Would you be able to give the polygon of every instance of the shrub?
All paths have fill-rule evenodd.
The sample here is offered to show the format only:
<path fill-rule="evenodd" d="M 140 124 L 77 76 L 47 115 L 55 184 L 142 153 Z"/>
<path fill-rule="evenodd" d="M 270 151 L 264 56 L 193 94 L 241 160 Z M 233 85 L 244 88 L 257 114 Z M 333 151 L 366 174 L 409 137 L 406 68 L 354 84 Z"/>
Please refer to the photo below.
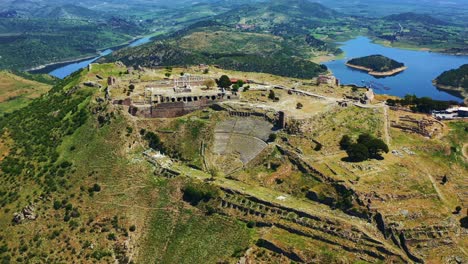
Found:
<path fill-rule="evenodd" d="M 115 234 L 113 233 L 108 234 L 108 238 L 107 236 L 108 240 L 116 241 L 115 240 L 117 239 Z"/>
<path fill-rule="evenodd" d="M 110 256 L 112 256 L 112 253 L 108 251 L 102 250 L 98 250 L 94 251 L 91 255 L 91 257 L 99 261 L 100 260 L 105 257 Z"/>
<path fill-rule="evenodd" d="M 67 214 L 65 215 L 63 220 L 66 222 L 68 222 L 70 219 L 71 218 L 70 215 Z"/>
<path fill-rule="evenodd" d="M 93 191 L 96 192 L 100 192 L 101 190 L 101 186 L 100 185 L 96 183 L 96 184 L 93 185 Z"/>
<path fill-rule="evenodd" d="M 269 99 L 274 100 L 275 100 L 276 96 L 275 97 L 275 92 L 272 90 L 270 90 L 268 97 Z"/>
<path fill-rule="evenodd" d="M 254 221 L 250 221 L 247 223 L 247 227 L 250 228 L 251 228 L 255 227 L 256 223 Z"/>
<path fill-rule="evenodd" d="M 321 143 L 317 142 L 316 143 L 315 141 L 316 145 L 314 149 L 316 151 L 320 151 L 322 149 L 323 145 Z"/>
<path fill-rule="evenodd" d="M 129 228 L 129 231 L 133 232 L 136 231 L 136 226 L 135 225 L 131 225 Z"/>
<path fill-rule="evenodd" d="M 460 220 L 461 227 L 466 228 L 464 229 L 468 229 L 468 216 L 466 216 L 461 219 Z"/>
<path fill-rule="evenodd" d="M 183 199 L 188 202 L 192 205 L 196 206 L 197 205 L 202 201 L 207 202 L 212 199 L 218 196 L 218 190 L 214 187 L 210 185 L 201 183 L 197 184 L 191 183 L 183 189 L 184 194 L 183 195 Z"/>
<path fill-rule="evenodd" d="M 277 137 L 277 134 L 273 133 L 272 132 L 269 136 L 268 141 L 271 142 L 272 142 L 276 141 Z"/>
<path fill-rule="evenodd" d="M 53 208 L 56 210 L 60 209 L 62 207 L 62 203 L 59 201 L 55 200 L 53 204 Z"/>

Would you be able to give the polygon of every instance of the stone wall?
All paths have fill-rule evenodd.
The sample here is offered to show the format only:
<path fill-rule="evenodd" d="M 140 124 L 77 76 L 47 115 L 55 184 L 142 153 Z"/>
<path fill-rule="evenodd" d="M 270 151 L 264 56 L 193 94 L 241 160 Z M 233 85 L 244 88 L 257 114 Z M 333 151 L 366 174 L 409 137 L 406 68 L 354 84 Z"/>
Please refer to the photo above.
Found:
<path fill-rule="evenodd" d="M 218 101 L 204 98 L 197 101 L 185 102 L 178 102 L 162 103 L 155 105 L 138 105 L 132 104 L 129 108 L 129 113 L 134 116 L 148 118 L 173 118 L 182 116 L 197 110 L 199 110 L 217 103 Z"/>

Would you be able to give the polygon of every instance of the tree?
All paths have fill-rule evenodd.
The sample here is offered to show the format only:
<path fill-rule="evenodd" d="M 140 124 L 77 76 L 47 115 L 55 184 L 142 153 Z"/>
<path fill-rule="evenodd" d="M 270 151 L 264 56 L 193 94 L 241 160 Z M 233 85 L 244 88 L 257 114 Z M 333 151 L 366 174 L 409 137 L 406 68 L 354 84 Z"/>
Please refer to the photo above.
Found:
<path fill-rule="evenodd" d="M 373 138 L 370 142 L 367 143 L 367 147 L 369 152 L 369 156 L 372 158 L 380 158 L 382 153 L 383 152 L 388 153 L 389 151 L 388 145 L 382 140 L 377 138 Z"/>
<path fill-rule="evenodd" d="M 369 152 L 366 146 L 362 144 L 357 143 L 349 146 L 349 147 L 346 151 L 350 160 L 356 162 L 360 162 L 369 159 Z"/>
<path fill-rule="evenodd" d="M 442 179 L 442 185 L 444 185 L 448 182 L 448 178 L 447 175 L 444 175 Z"/>
<path fill-rule="evenodd" d="M 239 88 L 239 86 L 237 83 L 232 86 L 232 91 L 234 92 L 238 92 Z"/>
<path fill-rule="evenodd" d="M 372 158 L 380 158 L 382 152 L 388 153 L 389 151 L 388 145 L 382 140 L 374 137 L 372 135 L 366 134 L 361 134 L 358 139 L 357 142 L 367 147 L 369 153 L 369 157 Z"/>
<path fill-rule="evenodd" d="M 232 83 L 230 79 L 227 75 L 222 75 L 216 82 L 218 86 L 222 88 L 227 89 L 232 85 Z"/>
<path fill-rule="evenodd" d="M 276 96 L 275 97 L 275 92 L 272 90 L 270 90 L 268 97 L 269 99 L 274 100 L 275 100 Z"/>
<path fill-rule="evenodd" d="M 303 104 L 299 102 L 298 102 L 296 106 L 297 109 L 302 109 L 303 108 Z"/>
<path fill-rule="evenodd" d="M 358 140 L 357 138 L 357 143 L 363 144 L 367 146 L 368 142 L 370 142 L 374 137 L 369 134 L 365 133 L 367 134 L 363 134 L 359 135 Z"/>
<path fill-rule="evenodd" d="M 268 140 L 269 142 L 273 142 L 276 141 L 277 137 L 277 134 L 273 133 L 269 135 L 269 139 Z"/>
<path fill-rule="evenodd" d="M 209 90 L 213 88 L 216 84 L 214 80 L 210 79 L 208 79 L 204 81 L 203 85 L 206 86 L 207 89 Z"/>
<path fill-rule="evenodd" d="M 171 75 L 171 73 L 167 72 L 166 74 L 165 72 L 165 75 L 168 79 Z"/>
<path fill-rule="evenodd" d="M 238 80 L 236 84 L 240 87 L 243 87 L 244 85 L 244 81 L 242 80 Z"/>
<path fill-rule="evenodd" d="M 161 150 L 162 148 L 162 144 L 160 139 L 159 136 L 152 132 L 147 132 L 144 138 L 148 141 L 148 143 L 149 147 L 155 150 Z"/>
<path fill-rule="evenodd" d="M 340 149 L 345 150 L 347 150 L 352 143 L 353 145 L 353 143 L 350 136 L 346 135 L 344 135 L 340 141 L 339 143 L 340 147 Z"/>

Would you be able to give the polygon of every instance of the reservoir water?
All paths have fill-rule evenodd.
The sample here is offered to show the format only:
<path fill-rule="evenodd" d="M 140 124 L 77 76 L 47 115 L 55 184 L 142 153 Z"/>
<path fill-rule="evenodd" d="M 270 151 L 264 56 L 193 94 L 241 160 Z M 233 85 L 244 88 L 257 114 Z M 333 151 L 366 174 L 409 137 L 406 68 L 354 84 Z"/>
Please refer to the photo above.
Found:
<path fill-rule="evenodd" d="M 108 49 L 101 52 L 99 56 L 92 58 L 77 61 L 69 63 L 61 63 L 53 65 L 48 66 L 43 69 L 36 71 L 39 72 L 46 72 L 55 77 L 62 79 L 81 69 L 85 67 L 102 57 L 110 54 L 114 51 L 112 49 Z M 149 42 L 151 40 L 151 36 L 147 36 L 134 41 L 127 46 L 130 47 L 134 47 L 142 45 Z"/>
<path fill-rule="evenodd" d="M 361 86 L 371 83 L 376 93 L 394 95 L 402 97 L 408 94 L 413 94 L 419 97 L 424 96 L 439 100 L 446 100 L 463 101 L 459 98 L 444 91 L 439 90 L 432 84 L 432 80 L 445 71 L 457 68 L 464 64 L 468 64 L 468 56 L 459 56 L 436 53 L 425 51 L 407 50 L 388 47 L 373 43 L 369 38 L 363 37 L 359 37 L 341 44 L 341 48 L 345 53 L 346 58 L 324 63 L 343 84 L 355 84 Z M 376 54 L 380 54 L 405 64 L 409 69 L 397 75 L 384 78 L 376 78 L 364 72 L 347 67 L 345 64 L 349 59 Z"/>

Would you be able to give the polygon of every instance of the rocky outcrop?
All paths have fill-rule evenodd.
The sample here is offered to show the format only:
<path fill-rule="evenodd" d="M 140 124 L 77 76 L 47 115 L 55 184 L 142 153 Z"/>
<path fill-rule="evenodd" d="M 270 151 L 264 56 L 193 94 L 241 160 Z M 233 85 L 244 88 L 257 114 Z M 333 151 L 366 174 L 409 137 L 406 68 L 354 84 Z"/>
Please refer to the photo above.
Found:
<path fill-rule="evenodd" d="M 37 218 L 37 214 L 35 213 L 35 209 L 33 205 L 28 205 L 19 212 L 14 213 L 12 222 L 15 224 L 20 224 L 25 220 L 36 220 Z"/>

